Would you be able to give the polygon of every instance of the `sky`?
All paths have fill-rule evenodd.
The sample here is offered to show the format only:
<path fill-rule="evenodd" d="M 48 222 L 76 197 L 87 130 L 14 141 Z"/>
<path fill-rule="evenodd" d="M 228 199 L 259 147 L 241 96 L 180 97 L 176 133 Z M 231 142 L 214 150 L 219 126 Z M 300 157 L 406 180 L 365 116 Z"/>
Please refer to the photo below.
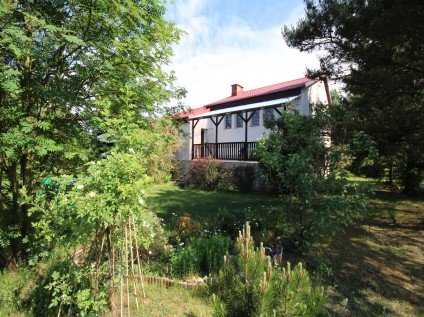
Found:
<path fill-rule="evenodd" d="M 181 40 L 179 44 L 174 46 L 174 55 L 170 68 L 176 72 L 177 79 L 176 85 L 186 88 L 188 93 L 184 103 L 191 108 L 197 108 L 209 103 L 228 97 L 231 93 L 231 85 L 237 83 L 244 87 L 244 91 L 303 77 L 307 68 L 318 68 L 318 60 L 315 54 L 302 53 L 295 49 L 288 48 L 283 39 L 281 32 L 284 25 L 295 25 L 298 20 L 304 16 L 304 4 L 301 0 L 177 0 L 172 4 L 167 5 L 168 11 L 165 18 L 174 22 L 187 33 Z"/>

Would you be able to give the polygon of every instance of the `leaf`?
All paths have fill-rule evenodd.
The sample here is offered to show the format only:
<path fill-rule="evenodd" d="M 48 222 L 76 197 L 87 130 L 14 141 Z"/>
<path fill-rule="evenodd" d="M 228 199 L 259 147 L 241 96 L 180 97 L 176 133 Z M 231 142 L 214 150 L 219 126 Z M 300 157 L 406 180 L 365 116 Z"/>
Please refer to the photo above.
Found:
<path fill-rule="evenodd" d="M 63 35 L 63 36 L 68 42 L 79 45 L 85 45 L 85 42 L 77 37 L 73 35 Z"/>

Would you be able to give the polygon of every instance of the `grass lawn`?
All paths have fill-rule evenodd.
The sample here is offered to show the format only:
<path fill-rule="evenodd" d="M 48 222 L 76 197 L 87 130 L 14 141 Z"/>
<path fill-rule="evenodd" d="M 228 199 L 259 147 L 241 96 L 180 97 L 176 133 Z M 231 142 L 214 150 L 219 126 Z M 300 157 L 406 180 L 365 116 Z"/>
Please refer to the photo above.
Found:
<path fill-rule="evenodd" d="M 159 217 L 163 218 L 168 228 L 173 229 L 177 218 L 187 212 L 196 220 L 202 224 L 219 214 L 220 209 L 226 209 L 233 214 L 247 218 L 253 214 L 265 214 L 269 209 L 278 204 L 278 197 L 274 195 L 270 195 L 253 193 L 248 194 L 236 192 L 210 192 L 193 190 L 181 189 L 169 183 L 162 185 L 155 185 L 148 191 L 146 200 L 150 208 L 156 212 Z"/>
<path fill-rule="evenodd" d="M 131 301 L 131 316 L 151 316 L 151 317 L 178 316 L 207 317 L 213 315 L 213 310 L 208 297 L 203 290 L 191 290 L 178 286 L 168 287 L 151 284 L 146 283 L 145 287 L 146 297 L 140 301 L 138 310 L 134 300 Z M 124 316 L 128 316 L 128 307 L 124 302 Z M 121 304 L 117 303 L 118 312 Z"/>
<path fill-rule="evenodd" d="M 330 291 L 330 308 L 334 316 L 424 316 L 424 199 L 408 199 L 399 195 L 384 192 L 380 192 L 371 200 L 372 212 L 370 216 L 337 237 L 328 247 L 328 252 L 336 278 L 336 284 Z"/>
<path fill-rule="evenodd" d="M 330 263 L 333 272 L 331 282 L 326 282 L 329 296 L 328 310 L 331 316 L 424 316 L 424 199 L 409 199 L 395 194 L 380 192 L 371 199 L 372 209 L 370 216 L 339 234 L 328 245 L 324 246 L 324 255 Z M 207 192 L 179 189 L 171 184 L 153 187 L 148 194 L 147 201 L 150 207 L 169 224 L 176 221 L 175 214 L 179 216 L 187 212 L 200 221 L 210 219 L 219 213 L 220 207 L 246 217 L 256 214 L 266 218 L 267 210 L 278 204 L 278 197 L 259 194 L 247 194 L 232 192 Z"/>

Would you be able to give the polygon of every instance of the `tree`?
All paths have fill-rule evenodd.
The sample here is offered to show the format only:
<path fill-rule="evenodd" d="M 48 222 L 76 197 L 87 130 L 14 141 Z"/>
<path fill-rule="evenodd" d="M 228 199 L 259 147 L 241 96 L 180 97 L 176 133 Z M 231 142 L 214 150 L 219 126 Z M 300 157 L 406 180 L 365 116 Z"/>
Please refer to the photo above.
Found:
<path fill-rule="evenodd" d="M 328 238 L 335 234 L 341 227 L 346 226 L 363 215 L 368 205 L 368 198 L 360 186 L 348 182 L 343 174 L 336 176 L 336 172 L 340 170 L 341 152 L 327 142 L 322 132 L 327 131 L 330 124 L 330 117 L 326 111 L 316 108 L 316 114 L 312 117 L 286 112 L 275 122 L 273 128 L 268 137 L 264 137 L 258 141 L 255 154 L 268 173 L 265 175 L 277 185 L 281 196 L 281 210 L 283 216 L 279 221 L 290 250 L 300 253 L 306 253 L 313 242 L 323 237 Z"/>
<path fill-rule="evenodd" d="M 12 256 L 15 260 L 23 258 L 25 252 L 21 242 L 31 228 L 28 218 L 28 204 L 20 204 L 20 189 L 24 187 L 32 194 L 43 177 L 77 172 L 85 168 L 82 163 L 99 155 L 96 136 L 107 132 L 109 119 L 120 118 L 124 124 L 135 123 L 142 127 L 147 117 L 160 111 L 159 106 L 169 99 L 176 91 L 172 84 L 173 76 L 162 71 L 161 66 L 168 63 L 172 52 L 171 45 L 179 40 L 180 32 L 175 25 L 164 20 L 165 8 L 159 0 L 117 2 L 112 0 L 101 1 L 79 0 L 74 1 L 50 0 L 45 1 L 30 0 L 26 1 L 2 1 L 0 8 L 0 222 L 1 229 L 0 248 L 10 248 Z"/>
<path fill-rule="evenodd" d="M 270 257 L 265 255 L 265 250 L 262 243 L 258 249 L 254 249 L 254 242 L 250 234 L 250 225 L 246 222 L 236 241 L 233 254 L 224 256 L 224 265 L 218 276 L 211 277 L 208 282 L 215 310 L 215 316 L 246 316 L 250 317 L 263 316 L 323 316 L 326 299 L 323 289 L 313 287 L 307 272 L 300 263 L 292 269 L 289 262 L 284 269 L 273 265 Z"/>
<path fill-rule="evenodd" d="M 374 139 L 380 153 L 389 162 L 400 159 L 403 170 L 404 192 L 410 193 L 418 189 L 424 167 L 424 131 L 422 123 L 424 119 L 423 99 L 424 91 L 424 33 L 417 31 L 424 28 L 424 4 L 420 1 L 384 0 L 380 1 L 336 0 L 323 0 L 318 2 L 306 0 L 306 15 L 295 26 L 289 27 L 285 26 L 283 34 L 288 45 L 303 51 L 325 50 L 320 59 L 320 70 L 308 70 L 308 76 L 326 75 L 345 83 L 347 91 L 352 95 L 350 104 L 357 112 L 357 125 Z"/>

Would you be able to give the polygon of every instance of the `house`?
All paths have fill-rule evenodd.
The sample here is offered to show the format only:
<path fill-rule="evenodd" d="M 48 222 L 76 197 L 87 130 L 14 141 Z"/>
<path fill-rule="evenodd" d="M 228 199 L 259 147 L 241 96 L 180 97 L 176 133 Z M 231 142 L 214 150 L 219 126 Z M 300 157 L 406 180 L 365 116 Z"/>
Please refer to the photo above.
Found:
<path fill-rule="evenodd" d="M 183 125 L 185 144 L 176 155 L 176 159 L 182 161 L 208 157 L 213 157 L 220 160 L 243 161 L 255 161 L 254 151 L 257 139 L 264 135 L 268 135 L 270 130 L 266 128 L 264 123 L 269 119 L 275 118 L 288 109 L 294 109 L 303 115 L 313 115 L 313 105 L 320 103 L 324 104 L 331 103 L 331 99 L 328 84 L 325 78 L 321 79 L 302 78 L 255 89 L 244 91 L 242 86 L 238 84 L 231 85 L 231 92 L 230 96 L 184 113 L 180 113 L 178 117 L 185 121 Z"/>

